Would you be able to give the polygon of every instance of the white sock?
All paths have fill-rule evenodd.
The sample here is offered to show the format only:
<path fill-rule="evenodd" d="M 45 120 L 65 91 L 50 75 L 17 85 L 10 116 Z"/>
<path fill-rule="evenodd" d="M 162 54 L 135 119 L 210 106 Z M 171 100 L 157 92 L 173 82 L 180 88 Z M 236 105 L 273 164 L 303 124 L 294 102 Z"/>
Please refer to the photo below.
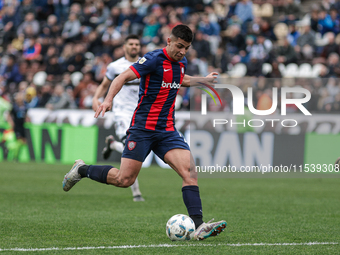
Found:
<path fill-rule="evenodd" d="M 123 153 L 124 147 L 123 143 L 117 141 L 113 141 L 110 145 L 110 147 L 111 149 L 116 151 L 120 153 Z"/>
<path fill-rule="evenodd" d="M 136 177 L 135 183 L 130 186 L 132 191 L 133 196 L 137 196 L 142 194 L 141 193 L 139 189 L 139 185 L 138 180 Z"/>

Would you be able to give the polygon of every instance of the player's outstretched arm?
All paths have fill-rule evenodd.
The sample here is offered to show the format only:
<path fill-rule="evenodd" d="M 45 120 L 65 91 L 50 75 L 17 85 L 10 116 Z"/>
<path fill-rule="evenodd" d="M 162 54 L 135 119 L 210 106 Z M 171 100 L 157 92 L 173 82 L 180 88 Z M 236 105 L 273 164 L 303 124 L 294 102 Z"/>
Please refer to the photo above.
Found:
<path fill-rule="evenodd" d="M 107 95 L 103 103 L 99 105 L 97 109 L 94 117 L 97 118 L 101 112 L 103 117 L 105 113 L 105 112 L 110 110 L 112 106 L 112 103 L 113 99 L 116 95 L 121 89 L 123 85 L 129 81 L 133 80 L 137 78 L 137 75 L 129 68 L 123 72 L 114 79 L 111 84 Z"/>
<path fill-rule="evenodd" d="M 205 77 L 198 77 L 186 75 L 185 74 L 182 82 L 182 86 L 184 87 L 195 86 L 202 86 L 203 84 L 207 84 L 213 86 L 213 85 L 218 82 L 216 81 L 218 73 L 216 72 L 211 72 L 210 74 Z"/>
<path fill-rule="evenodd" d="M 96 111 L 101 103 L 99 100 L 100 98 L 104 96 L 109 87 L 111 83 L 111 80 L 110 80 L 105 76 L 103 80 L 96 90 L 95 94 L 92 100 L 92 107 L 94 111 Z"/>

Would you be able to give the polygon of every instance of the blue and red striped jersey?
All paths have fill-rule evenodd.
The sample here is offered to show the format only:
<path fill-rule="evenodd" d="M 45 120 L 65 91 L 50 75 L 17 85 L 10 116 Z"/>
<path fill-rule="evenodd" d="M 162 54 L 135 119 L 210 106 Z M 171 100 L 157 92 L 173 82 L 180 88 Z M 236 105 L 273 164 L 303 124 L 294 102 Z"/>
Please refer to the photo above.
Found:
<path fill-rule="evenodd" d="M 165 48 L 147 53 L 137 62 L 130 66 L 131 70 L 136 74 L 138 78 L 141 78 L 139 92 L 139 100 L 131 121 L 130 130 L 135 128 L 151 130 L 166 131 L 174 131 L 174 108 L 177 94 L 182 83 L 187 64 L 187 61 L 185 57 L 180 61 L 178 62 L 172 59 L 167 53 Z"/>

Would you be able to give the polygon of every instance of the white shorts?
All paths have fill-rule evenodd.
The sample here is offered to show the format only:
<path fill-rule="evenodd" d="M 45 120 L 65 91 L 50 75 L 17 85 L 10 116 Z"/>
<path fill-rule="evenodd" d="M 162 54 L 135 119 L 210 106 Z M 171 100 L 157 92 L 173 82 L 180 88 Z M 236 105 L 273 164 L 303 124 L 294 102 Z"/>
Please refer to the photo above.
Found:
<path fill-rule="evenodd" d="M 116 135 L 120 141 L 125 140 L 126 136 L 126 132 L 129 127 L 131 122 L 131 118 L 129 116 L 129 118 L 125 116 L 116 116 L 114 117 L 114 121 L 115 133 Z"/>

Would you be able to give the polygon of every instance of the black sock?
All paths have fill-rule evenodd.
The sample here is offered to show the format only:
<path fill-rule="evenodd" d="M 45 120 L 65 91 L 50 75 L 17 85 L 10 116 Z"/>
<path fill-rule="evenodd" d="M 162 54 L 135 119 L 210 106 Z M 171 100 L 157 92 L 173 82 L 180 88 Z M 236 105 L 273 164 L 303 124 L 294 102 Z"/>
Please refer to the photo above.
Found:
<path fill-rule="evenodd" d="M 194 221 L 195 225 L 195 229 L 197 229 L 203 222 L 202 215 L 190 215 L 190 218 Z"/>
<path fill-rule="evenodd" d="M 85 177 L 87 177 L 87 171 L 89 167 L 89 165 L 82 165 L 84 166 L 80 166 L 78 170 L 78 172 L 82 178 Z"/>
<path fill-rule="evenodd" d="M 193 219 L 196 228 L 202 224 L 203 222 L 202 217 L 202 206 L 198 186 L 191 185 L 189 186 L 184 186 L 182 189 L 183 200 L 187 208 L 187 209 L 189 216 Z"/>
<path fill-rule="evenodd" d="M 89 178 L 98 182 L 107 184 L 107 177 L 108 173 L 113 166 L 107 165 L 92 165 L 88 167 L 86 175 Z"/>

